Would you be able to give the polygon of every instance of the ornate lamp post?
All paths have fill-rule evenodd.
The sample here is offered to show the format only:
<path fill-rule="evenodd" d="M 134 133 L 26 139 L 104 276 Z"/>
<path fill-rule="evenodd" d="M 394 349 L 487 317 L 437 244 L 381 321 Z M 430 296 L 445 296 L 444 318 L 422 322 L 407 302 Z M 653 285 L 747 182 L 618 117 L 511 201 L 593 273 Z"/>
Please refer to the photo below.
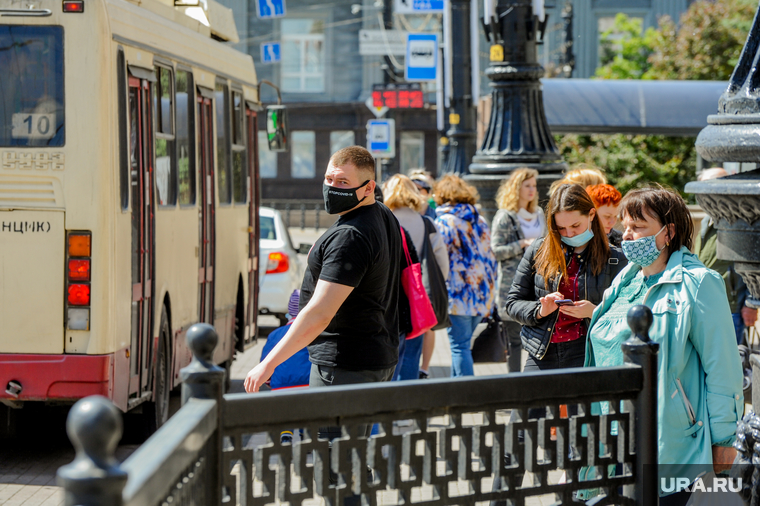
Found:
<path fill-rule="evenodd" d="M 562 161 L 548 126 L 544 110 L 540 79 L 545 71 L 538 62 L 536 46 L 540 31 L 542 38 L 545 20 L 541 23 L 533 11 L 531 0 L 499 0 L 496 9 L 496 15 L 487 23 L 489 40 L 491 44 L 490 55 L 491 63 L 485 74 L 491 79 L 492 101 L 489 125 L 482 144 L 473 158 L 467 180 L 476 186 L 481 196 L 484 216 L 489 219 L 495 214 L 496 208 L 494 198 L 499 185 L 513 170 L 523 167 L 535 168 L 539 173 L 539 192 L 545 196 L 551 182 L 560 178 L 567 165 Z"/>
<path fill-rule="evenodd" d="M 719 258 L 734 261 L 736 270 L 744 279 L 751 293 L 748 303 L 760 308 L 760 169 L 718 179 L 686 184 L 686 191 L 695 194 L 698 202 L 715 222 L 718 233 L 717 253 Z M 760 11 L 758 11 L 746 43 L 729 83 L 728 88 L 719 99 L 718 114 L 708 116 L 708 126 L 700 132 L 696 142 L 697 151 L 705 159 L 712 162 L 760 162 L 760 91 L 757 87 L 760 71 L 757 64 L 760 57 Z"/>

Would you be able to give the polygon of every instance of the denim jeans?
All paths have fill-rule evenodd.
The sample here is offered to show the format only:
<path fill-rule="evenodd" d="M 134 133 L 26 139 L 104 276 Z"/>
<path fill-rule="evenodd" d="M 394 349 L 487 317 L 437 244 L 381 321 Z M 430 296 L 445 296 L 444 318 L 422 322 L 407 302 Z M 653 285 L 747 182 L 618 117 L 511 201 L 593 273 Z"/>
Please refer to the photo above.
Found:
<path fill-rule="evenodd" d="M 423 335 L 410 339 L 405 339 L 404 335 L 400 336 L 399 351 L 399 361 L 394 372 L 393 381 L 419 379 L 419 372 L 420 360 L 422 351 Z"/>
<path fill-rule="evenodd" d="M 473 362 L 471 351 L 471 338 L 476 327 L 482 320 L 483 316 L 455 315 L 450 315 L 451 325 L 447 330 L 450 345 L 452 361 L 451 372 L 451 377 L 470 376 L 474 375 Z"/>
<path fill-rule="evenodd" d="M 742 343 L 745 328 L 744 321 L 742 317 L 741 312 L 732 313 L 732 317 L 734 325 L 735 332 L 737 344 L 738 345 Z"/>

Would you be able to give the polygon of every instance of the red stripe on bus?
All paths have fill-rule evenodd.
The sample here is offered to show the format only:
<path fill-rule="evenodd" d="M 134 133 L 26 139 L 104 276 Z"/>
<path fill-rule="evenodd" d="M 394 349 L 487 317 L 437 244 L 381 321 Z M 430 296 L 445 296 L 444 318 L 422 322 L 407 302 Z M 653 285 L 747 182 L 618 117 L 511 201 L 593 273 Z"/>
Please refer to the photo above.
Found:
<path fill-rule="evenodd" d="M 20 354 L 0 354 L 0 398 L 16 399 L 21 401 L 58 399 L 63 400 L 73 400 L 96 394 L 112 398 L 112 381 L 113 355 L 42 355 Z M 20 383 L 22 388 L 17 398 L 6 392 L 6 387 L 11 380 Z"/>

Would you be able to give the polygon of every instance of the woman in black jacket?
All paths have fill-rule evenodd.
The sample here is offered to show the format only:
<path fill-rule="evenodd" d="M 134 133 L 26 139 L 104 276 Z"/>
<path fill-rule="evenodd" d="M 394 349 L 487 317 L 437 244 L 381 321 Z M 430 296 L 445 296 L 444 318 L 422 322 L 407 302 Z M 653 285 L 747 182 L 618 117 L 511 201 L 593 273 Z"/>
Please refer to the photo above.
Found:
<path fill-rule="evenodd" d="M 524 348 L 529 354 L 524 371 L 553 369 L 583 366 L 588 324 L 594 310 L 601 301 L 604 292 L 627 262 L 621 250 L 610 246 L 597 216 L 593 202 L 581 185 L 560 185 L 551 197 L 547 209 L 548 234 L 545 238 L 536 240 L 526 251 L 519 265 L 506 302 L 506 309 L 511 318 L 522 324 L 521 339 Z"/>

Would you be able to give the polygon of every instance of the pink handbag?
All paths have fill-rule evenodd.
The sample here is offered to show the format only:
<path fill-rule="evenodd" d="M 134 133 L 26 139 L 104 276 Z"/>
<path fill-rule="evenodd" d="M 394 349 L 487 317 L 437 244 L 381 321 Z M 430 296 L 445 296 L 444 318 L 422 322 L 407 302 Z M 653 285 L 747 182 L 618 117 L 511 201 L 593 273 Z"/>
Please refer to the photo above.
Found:
<path fill-rule="evenodd" d="M 402 270 L 401 277 L 402 286 L 409 301 L 412 329 L 407 336 L 408 339 L 417 337 L 429 330 L 438 323 L 434 310 L 424 286 L 422 279 L 421 265 L 418 263 L 413 263 L 408 248 L 406 240 L 406 235 L 403 229 L 401 229 L 402 242 L 407 262 L 407 267 Z"/>

